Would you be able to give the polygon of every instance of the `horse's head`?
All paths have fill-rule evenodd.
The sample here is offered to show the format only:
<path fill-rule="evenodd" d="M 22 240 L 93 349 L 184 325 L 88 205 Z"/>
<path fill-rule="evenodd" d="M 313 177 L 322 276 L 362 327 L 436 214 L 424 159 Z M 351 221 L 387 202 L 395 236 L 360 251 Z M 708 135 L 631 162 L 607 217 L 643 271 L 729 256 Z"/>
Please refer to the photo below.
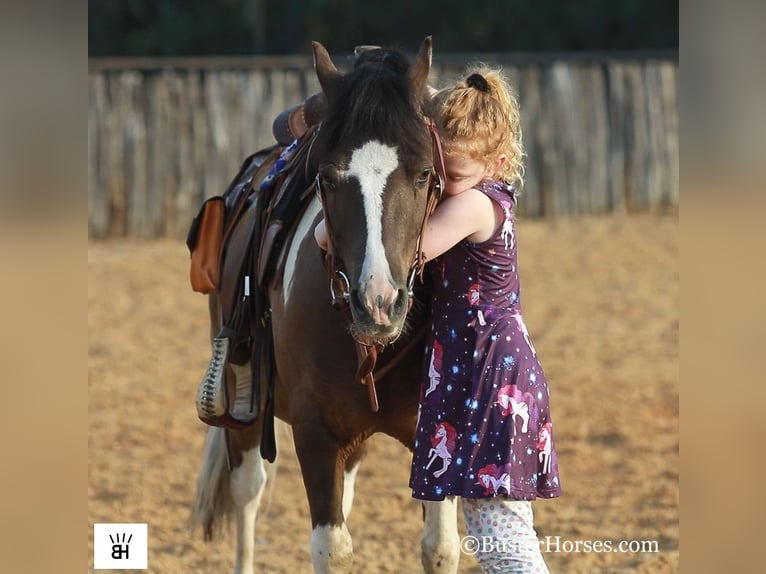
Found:
<path fill-rule="evenodd" d="M 429 36 L 423 42 L 415 62 L 411 65 L 403 54 L 396 51 L 377 49 L 364 52 L 358 58 L 353 70 L 344 75 L 340 73 L 321 44 L 314 42 L 314 61 L 317 75 L 328 102 L 328 111 L 317 133 L 310 159 L 317 171 L 327 229 L 335 251 L 337 265 L 346 275 L 348 282 L 348 300 L 353 319 L 351 330 L 357 341 L 386 343 L 400 335 L 409 306 L 409 280 L 417 250 L 433 174 L 433 158 L 428 128 L 420 111 L 431 60 L 431 40 Z"/>

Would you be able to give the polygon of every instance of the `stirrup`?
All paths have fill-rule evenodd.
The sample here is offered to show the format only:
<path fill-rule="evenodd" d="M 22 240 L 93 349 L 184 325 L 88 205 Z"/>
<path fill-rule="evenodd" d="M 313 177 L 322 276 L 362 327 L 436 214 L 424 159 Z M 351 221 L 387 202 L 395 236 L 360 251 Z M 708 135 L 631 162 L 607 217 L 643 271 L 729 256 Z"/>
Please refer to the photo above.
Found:
<path fill-rule="evenodd" d="M 200 419 L 208 424 L 216 425 L 215 421 L 227 413 L 227 402 L 224 372 L 228 357 L 230 345 L 230 339 L 217 337 L 212 340 L 212 357 L 198 390 L 196 402 L 197 412 Z"/>
<path fill-rule="evenodd" d="M 253 424 L 257 417 L 257 412 L 252 412 L 250 408 L 252 387 L 250 371 L 247 366 L 240 367 L 228 362 L 231 339 L 224 337 L 215 337 L 212 343 L 213 350 L 211 360 L 199 388 L 196 402 L 198 417 L 205 423 L 212 426 L 218 426 L 230 428 L 245 428 Z M 236 395 L 232 405 L 228 395 L 228 388 L 226 382 L 226 368 L 228 364 L 234 371 L 235 379 Z"/>

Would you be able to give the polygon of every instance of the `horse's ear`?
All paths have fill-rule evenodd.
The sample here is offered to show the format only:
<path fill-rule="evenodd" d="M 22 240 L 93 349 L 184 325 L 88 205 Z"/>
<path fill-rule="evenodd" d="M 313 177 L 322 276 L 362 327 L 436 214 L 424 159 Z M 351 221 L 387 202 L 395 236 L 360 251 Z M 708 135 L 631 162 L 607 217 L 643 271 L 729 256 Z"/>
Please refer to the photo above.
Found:
<path fill-rule="evenodd" d="M 410 69 L 409 76 L 410 85 L 413 93 L 417 94 L 419 98 L 424 95 L 424 91 L 426 87 L 432 59 L 432 36 L 427 36 L 421 44 L 416 60 Z"/>
<path fill-rule="evenodd" d="M 328 52 L 321 43 L 314 41 L 312 44 L 314 56 L 314 64 L 317 76 L 324 93 L 329 97 L 338 79 L 341 75 L 331 59 Z"/>

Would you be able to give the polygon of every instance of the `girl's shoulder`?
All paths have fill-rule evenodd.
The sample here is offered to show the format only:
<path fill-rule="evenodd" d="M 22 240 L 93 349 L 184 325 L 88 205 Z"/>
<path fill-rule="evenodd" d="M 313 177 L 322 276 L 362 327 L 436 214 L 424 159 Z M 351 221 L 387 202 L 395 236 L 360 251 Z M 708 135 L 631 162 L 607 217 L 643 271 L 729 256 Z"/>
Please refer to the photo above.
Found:
<path fill-rule="evenodd" d="M 506 182 L 501 180 L 487 178 L 481 181 L 474 187 L 496 201 L 501 202 L 508 201 L 515 206 L 517 193 L 514 187 Z"/>

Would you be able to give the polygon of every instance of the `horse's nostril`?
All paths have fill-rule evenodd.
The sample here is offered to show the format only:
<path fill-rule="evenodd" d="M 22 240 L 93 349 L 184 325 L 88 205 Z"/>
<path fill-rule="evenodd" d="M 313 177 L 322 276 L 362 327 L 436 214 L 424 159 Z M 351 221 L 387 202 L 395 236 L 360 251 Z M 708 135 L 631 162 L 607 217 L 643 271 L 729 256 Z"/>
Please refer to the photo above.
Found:
<path fill-rule="evenodd" d="M 407 297 L 407 292 L 403 289 L 399 289 L 397 292 L 397 297 L 394 303 L 394 310 L 399 311 L 404 307 Z"/>

